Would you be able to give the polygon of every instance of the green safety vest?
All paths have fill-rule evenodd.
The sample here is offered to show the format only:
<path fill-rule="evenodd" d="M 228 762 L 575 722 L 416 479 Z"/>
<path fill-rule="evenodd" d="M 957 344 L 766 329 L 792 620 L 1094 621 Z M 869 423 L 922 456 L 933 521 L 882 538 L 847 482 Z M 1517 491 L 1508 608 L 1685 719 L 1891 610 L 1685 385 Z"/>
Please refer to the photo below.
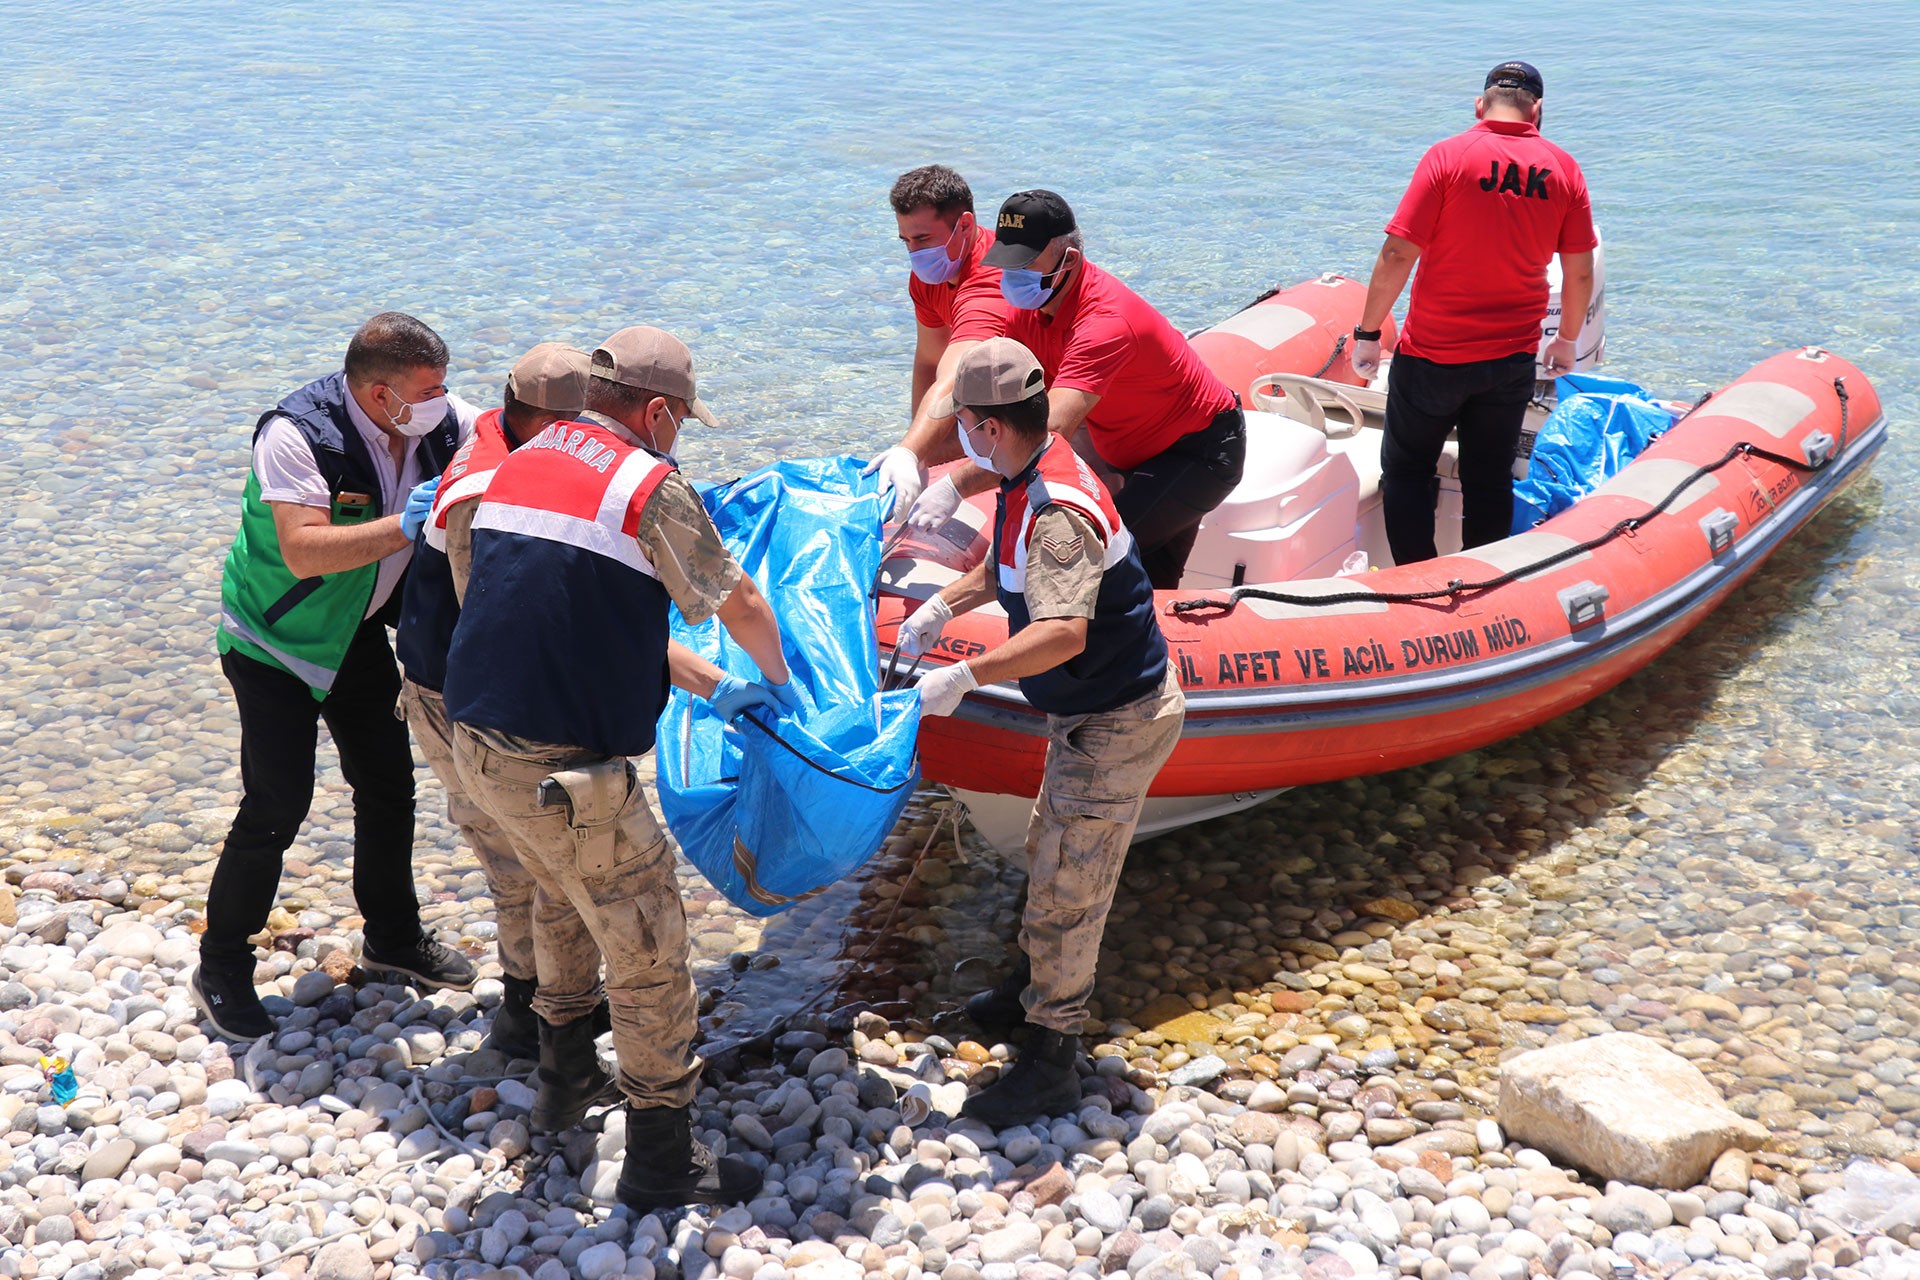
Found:
<path fill-rule="evenodd" d="M 258 475 L 250 473 L 244 493 L 240 527 L 222 569 L 222 614 L 216 640 L 219 653 L 235 652 L 303 679 L 317 700 L 326 698 L 362 620 L 378 579 L 379 562 L 332 574 L 298 578 L 285 565 L 270 504 L 261 499 Z M 329 487 L 332 525 L 362 524 L 382 517 L 381 488 L 371 456 L 346 410 L 344 375 L 336 373 L 300 389 L 256 421 L 255 442 L 270 418 L 288 417 L 306 440 Z M 451 409 L 441 423 L 420 440 L 422 476 L 441 473 L 459 444 L 459 423 Z"/>

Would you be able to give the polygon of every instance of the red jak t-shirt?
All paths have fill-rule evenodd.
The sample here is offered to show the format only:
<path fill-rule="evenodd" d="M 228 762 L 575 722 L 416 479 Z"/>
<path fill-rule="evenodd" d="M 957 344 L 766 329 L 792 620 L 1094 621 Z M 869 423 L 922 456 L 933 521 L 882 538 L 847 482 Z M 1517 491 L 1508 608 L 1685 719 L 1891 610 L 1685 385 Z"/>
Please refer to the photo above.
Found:
<path fill-rule="evenodd" d="M 918 324 L 931 329 L 949 329 L 948 342 L 982 341 L 1005 334 L 1009 308 L 1000 289 L 1001 271 L 980 261 L 994 244 L 994 234 L 983 226 L 977 229 L 962 272 L 952 280 L 932 286 L 909 274 L 909 291 Z"/>
<path fill-rule="evenodd" d="M 1014 309 L 1006 333 L 1029 347 L 1041 365 L 1049 388 L 1078 389 L 1101 397 L 1086 420 L 1091 440 L 1102 459 L 1118 470 L 1129 470 L 1162 452 L 1182 436 L 1207 427 L 1215 416 L 1235 403 L 1232 391 L 1203 362 L 1184 337 L 1160 313 L 1112 275 L 1086 261 L 1057 312 L 1051 318 L 1036 310 Z"/>
<path fill-rule="evenodd" d="M 1385 231 L 1421 246 L 1407 315 L 1396 350 L 1448 365 L 1536 352 L 1548 298 L 1547 267 L 1554 255 L 1588 252 L 1597 246 L 1587 187 L 1578 165 L 1566 151 L 1541 137 L 1532 123 L 1484 120 L 1468 131 L 1435 144 L 1426 152 Z"/>

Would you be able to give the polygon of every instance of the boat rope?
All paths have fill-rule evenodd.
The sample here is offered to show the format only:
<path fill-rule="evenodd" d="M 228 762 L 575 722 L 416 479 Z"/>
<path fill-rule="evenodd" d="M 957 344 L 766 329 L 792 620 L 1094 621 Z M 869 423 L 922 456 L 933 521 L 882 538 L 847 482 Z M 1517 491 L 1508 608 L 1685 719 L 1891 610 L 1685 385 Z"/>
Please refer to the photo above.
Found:
<path fill-rule="evenodd" d="M 931 804 L 935 820 L 913 861 L 885 920 L 869 940 L 861 953 L 850 961 L 842 980 L 848 975 L 866 970 L 867 963 L 879 945 L 891 936 L 892 926 L 907 895 L 943 828 L 949 824 L 955 849 L 964 854 L 962 826 L 967 817 L 967 805 L 957 799 L 949 798 Z M 771 1053 L 775 1039 L 840 991 L 842 982 L 838 980 L 823 987 L 797 1008 L 777 1018 L 763 1029 L 728 1041 L 702 1044 L 702 1054 L 711 1060 L 730 1052 L 755 1050 Z M 726 984 L 730 989 L 737 976 Z"/>
<path fill-rule="evenodd" d="M 1350 335 L 1343 333 L 1338 337 L 1326 362 L 1313 374 L 1308 376 L 1316 379 L 1324 376 L 1340 357 L 1346 346 Z"/>
<path fill-rule="evenodd" d="M 1841 452 L 1837 449 L 1817 465 L 1768 450 L 1748 441 L 1733 445 L 1721 458 L 1697 468 L 1644 513 L 1623 519 L 1602 534 L 1495 577 L 1472 582 L 1454 578 L 1443 588 L 1408 592 L 1352 591 L 1321 595 L 1303 595 L 1250 586 L 1235 587 L 1226 598 L 1201 598 L 1171 602 L 1169 612 L 1176 616 L 1203 610 L 1231 611 L 1240 600 L 1249 598 L 1310 608 L 1357 603 L 1399 603 L 1416 604 L 1490 591 L 1586 554 L 1635 531 L 1662 514 L 1695 482 L 1741 458 L 1756 457 L 1796 471 L 1814 473 L 1825 469 Z M 1842 391 L 1842 429 L 1844 433 L 1848 406 Z M 1705 397 L 1688 416 L 1707 402 Z"/>

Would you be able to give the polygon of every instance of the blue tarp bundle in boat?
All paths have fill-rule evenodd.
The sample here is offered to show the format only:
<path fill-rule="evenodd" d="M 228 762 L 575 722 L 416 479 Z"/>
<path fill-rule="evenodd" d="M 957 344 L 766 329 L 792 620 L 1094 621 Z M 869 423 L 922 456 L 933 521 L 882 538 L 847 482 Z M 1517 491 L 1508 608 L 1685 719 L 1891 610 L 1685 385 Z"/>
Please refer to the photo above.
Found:
<path fill-rule="evenodd" d="M 1526 477 L 1514 484 L 1513 534 L 1522 533 L 1573 505 L 1629 464 L 1651 441 L 1672 426 L 1675 414 L 1653 402 L 1650 394 L 1633 383 L 1579 373 L 1558 379 L 1556 407 L 1537 432 Z"/>
<path fill-rule="evenodd" d="M 773 915 L 853 872 L 875 852 L 894 825 L 917 782 L 918 695 L 910 690 L 879 692 L 874 623 L 868 596 L 878 570 L 885 505 L 856 458 L 779 462 L 701 495 L 727 546 L 767 597 L 784 636 L 786 658 L 804 710 L 797 715 L 756 708 L 726 725 L 702 699 L 675 688 L 660 721 L 656 752 L 661 809 L 686 855 L 734 905 L 758 916 Z M 676 609 L 672 613 L 673 638 L 738 676 L 758 678 L 757 668 L 714 619 L 690 627 Z"/>

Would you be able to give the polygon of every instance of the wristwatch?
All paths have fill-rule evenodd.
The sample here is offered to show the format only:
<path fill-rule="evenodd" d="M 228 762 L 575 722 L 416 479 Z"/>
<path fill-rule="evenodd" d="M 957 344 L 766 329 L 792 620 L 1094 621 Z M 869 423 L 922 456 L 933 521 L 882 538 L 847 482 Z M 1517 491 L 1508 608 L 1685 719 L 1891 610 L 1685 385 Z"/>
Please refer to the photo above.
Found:
<path fill-rule="evenodd" d="M 1358 341 L 1366 341 L 1379 342 L 1382 337 L 1382 331 L 1378 329 L 1368 330 L 1356 325 L 1352 332 L 1354 338 Z"/>

